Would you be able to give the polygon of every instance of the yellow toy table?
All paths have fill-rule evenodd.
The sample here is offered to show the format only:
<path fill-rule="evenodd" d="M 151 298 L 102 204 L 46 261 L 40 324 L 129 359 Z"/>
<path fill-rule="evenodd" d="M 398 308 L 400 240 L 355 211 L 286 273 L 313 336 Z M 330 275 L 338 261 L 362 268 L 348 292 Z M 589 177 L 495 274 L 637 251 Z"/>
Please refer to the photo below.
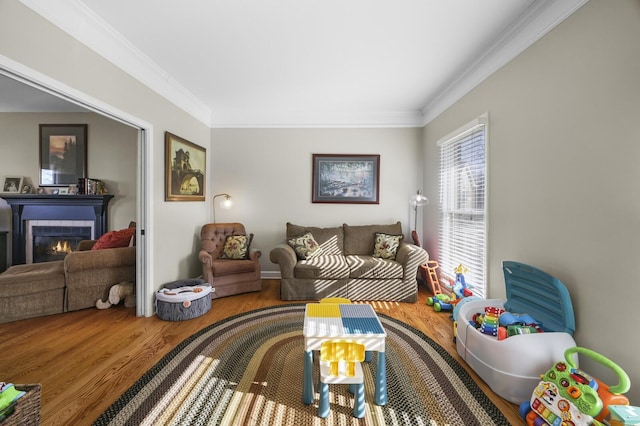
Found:
<path fill-rule="evenodd" d="M 386 333 L 372 306 L 367 304 L 342 304 L 312 303 L 306 305 L 303 330 L 305 345 L 304 376 L 303 381 L 303 403 L 312 404 L 314 397 L 313 370 L 313 358 L 312 351 L 320 349 L 324 341 L 339 339 L 343 339 L 363 344 L 366 351 L 378 351 L 376 373 L 375 401 L 376 405 L 385 405 L 387 401 L 385 347 Z"/>

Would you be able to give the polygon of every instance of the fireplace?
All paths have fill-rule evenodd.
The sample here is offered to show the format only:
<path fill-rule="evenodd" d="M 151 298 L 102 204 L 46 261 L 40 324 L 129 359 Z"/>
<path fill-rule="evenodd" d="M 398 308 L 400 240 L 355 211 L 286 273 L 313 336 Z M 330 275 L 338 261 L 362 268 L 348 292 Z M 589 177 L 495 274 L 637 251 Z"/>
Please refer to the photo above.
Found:
<path fill-rule="evenodd" d="M 76 234 L 68 242 L 74 250 L 76 242 L 85 239 L 96 239 L 103 235 L 108 229 L 108 204 L 114 195 L 53 195 L 31 194 L 2 194 L 1 197 L 11 206 L 12 214 L 12 265 L 28 263 L 39 260 L 40 252 L 36 253 L 36 244 L 33 228 L 39 226 L 49 228 L 54 226 L 59 228 L 52 237 L 59 237 L 69 236 L 67 232 Z M 83 229 L 66 230 L 71 227 L 76 228 L 90 228 L 90 233 Z M 55 253 L 56 258 L 64 257 L 63 253 Z"/>
<path fill-rule="evenodd" d="M 65 257 L 67 253 L 73 251 L 81 240 L 85 240 L 92 239 L 92 226 L 73 226 L 72 223 L 67 226 L 34 226 L 30 225 L 32 240 L 31 260 L 28 252 L 26 262 L 31 264 L 30 260 L 34 263 L 61 260 Z"/>

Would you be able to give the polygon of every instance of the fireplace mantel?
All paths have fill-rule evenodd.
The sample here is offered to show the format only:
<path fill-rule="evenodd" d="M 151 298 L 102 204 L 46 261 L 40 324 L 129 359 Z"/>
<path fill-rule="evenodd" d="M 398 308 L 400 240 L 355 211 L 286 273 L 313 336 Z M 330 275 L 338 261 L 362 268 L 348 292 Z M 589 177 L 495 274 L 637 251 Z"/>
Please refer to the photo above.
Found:
<path fill-rule="evenodd" d="M 54 195 L 32 194 L 5 194 L 0 195 L 10 206 L 12 211 L 12 265 L 26 263 L 25 245 L 26 227 L 26 221 L 31 220 L 94 220 L 94 237 L 97 238 L 104 234 L 108 228 L 108 204 L 114 195 Z"/>

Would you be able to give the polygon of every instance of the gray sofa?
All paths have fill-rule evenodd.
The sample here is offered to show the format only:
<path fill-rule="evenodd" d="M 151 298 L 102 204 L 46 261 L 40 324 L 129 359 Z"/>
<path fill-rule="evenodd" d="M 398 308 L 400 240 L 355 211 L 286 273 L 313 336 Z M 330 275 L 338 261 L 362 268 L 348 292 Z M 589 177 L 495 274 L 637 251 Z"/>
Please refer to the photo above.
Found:
<path fill-rule="evenodd" d="M 295 225 L 290 223 L 286 225 L 286 241 L 310 232 L 320 247 L 320 252 L 309 259 L 302 259 L 288 243 L 279 244 L 270 251 L 270 260 L 279 265 L 281 273 L 280 296 L 282 300 L 317 300 L 327 297 L 344 297 L 352 300 L 417 302 L 417 268 L 428 261 L 428 253 L 420 247 L 405 241 L 401 241 L 394 259 L 386 259 L 373 256 L 376 233 L 395 235 L 402 235 L 401 223 L 387 225 L 376 225 L 354 226 L 345 224 L 341 226 L 325 228 Z"/>

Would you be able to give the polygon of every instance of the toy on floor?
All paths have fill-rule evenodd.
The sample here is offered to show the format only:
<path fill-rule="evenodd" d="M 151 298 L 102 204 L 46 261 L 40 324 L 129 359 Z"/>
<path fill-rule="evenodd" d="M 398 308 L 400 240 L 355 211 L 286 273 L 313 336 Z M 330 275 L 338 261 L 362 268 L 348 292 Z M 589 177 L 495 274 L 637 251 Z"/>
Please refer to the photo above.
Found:
<path fill-rule="evenodd" d="M 470 296 L 474 294 L 469 290 L 465 280 L 464 273 L 468 272 L 468 268 L 461 264 L 453 271 L 456 273 L 456 278 L 455 283 L 453 287 L 453 292 L 456 296 L 457 299 L 462 299 Z"/>
<path fill-rule="evenodd" d="M 447 311 L 453 311 L 454 307 L 462 300 L 467 297 L 472 296 L 473 293 L 468 288 L 463 274 L 469 270 L 461 264 L 454 269 L 456 276 L 456 280 L 452 287 L 452 293 L 450 297 L 442 297 L 441 293 L 427 299 L 427 303 L 429 306 L 433 306 L 436 312 Z"/>
<path fill-rule="evenodd" d="M 453 270 L 456 274 L 456 280 L 452 287 L 453 293 L 453 300 L 447 304 L 439 304 L 441 305 L 433 308 L 437 310 L 451 310 L 452 314 L 451 317 L 453 321 L 453 342 L 456 343 L 457 335 L 457 318 L 460 307 L 466 303 L 479 298 L 472 293 L 468 288 L 463 274 L 469 270 L 461 264 Z"/>
<path fill-rule="evenodd" d="M 427 305 L 433 306 L 435 311 L 439 313 L 442 309 L 442 306 L 450 305 L 451 297 L 443 293 L 439 293 L 432 297 L 427 297 Z"/>
<path fill-rule="evenodd" d="M 431 287 L 431 290 L 434 295 L 442 294 L 441 288 L 437 274 L 436 270 L 439 266 L 437 261 L 430 260 L 424 264 L 420 266 L 421 270 L 423 274 L 423 280 L 426 276 Z"/>
<path fill-rule="evenodd" d="M 530 400 L 521 404 L 520 409 L 521 414 L 529 426 L 552 425 L 582 425 L 599 424 L 609 413 L 609 407 L 615 405 L 629 405 L 628 399 L 622 394 L 628 391 L 630 387 L 629 377 L 617 364 L 605 357 L 591 350 L 581 347 L 573 347 L 565 350 L 565 361 L 559 361 L 541 377 L 541 380 L 534 390 Z M 614 371 L 620 382 L 615 386 L 608 386 L 576 367 L 576 363 L 573 357 L 574 353 L 583 354 Z"/>
<path fill-rule="evenodd" d="M 113 285 L 110 290 L 108 299 L 104 303 L 101 299 L 96 302 L 96 309 L 108 309 L 113 305 L 117 305 L 120 301 L 124 301 L 124 307 L 136 307 L 135 283 L 123 281 L 121 283 Z"/>

